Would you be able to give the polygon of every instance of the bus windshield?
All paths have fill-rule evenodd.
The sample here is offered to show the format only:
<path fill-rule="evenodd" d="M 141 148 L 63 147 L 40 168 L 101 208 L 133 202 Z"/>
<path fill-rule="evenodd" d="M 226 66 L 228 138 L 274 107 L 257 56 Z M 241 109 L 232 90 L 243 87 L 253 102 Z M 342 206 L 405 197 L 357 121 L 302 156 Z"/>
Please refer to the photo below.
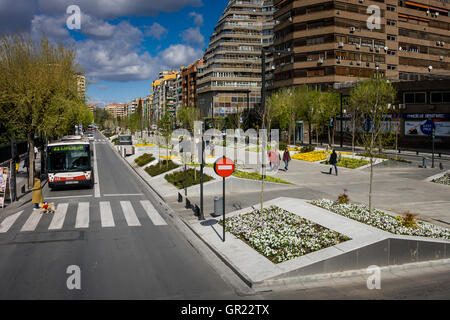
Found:
<path fill-rule="evenodd" d="M 132 145 L 132 137 L 129 135 L 122 135 L 118 137 L 119 143 L 119 145 Z"/>
<path fill-rule="evenodd" d="M 48 171 L 51 172 L 78 171 L 91 171 L 90 145 L 61 145 L 59 146 L 54 146 L 48 147 Z"/>

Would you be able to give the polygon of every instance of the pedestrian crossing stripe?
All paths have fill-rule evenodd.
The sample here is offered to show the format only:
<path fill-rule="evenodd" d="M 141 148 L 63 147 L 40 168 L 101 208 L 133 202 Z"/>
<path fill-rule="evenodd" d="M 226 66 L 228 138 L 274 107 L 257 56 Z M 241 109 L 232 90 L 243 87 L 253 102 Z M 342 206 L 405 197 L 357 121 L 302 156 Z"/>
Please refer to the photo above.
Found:
<path fill-rule="evenodd" d="M 61 203 L 57 205 L 55 213 L 51 214 L 51 221 L 48 230 L 52 231 L 63 229 L 69 210 L 69 203 Z M 91 221 L 90 216 L 90 202 L 81 202 L 77 204 L 76 217 L 74 229 L 88 229 Z M 135 209 L 138 209 L 129 201 L 120 201 L 120 206 L 124 218 L 128 226 L 133 227 L 141 226 L 141 220 L 146 218 L 138 218 Z M 110 201 L 103 201 L 99 203 L 101 228 L 111 228 L 116 226 Z M 139 202 L 154 226 L 163 226 L 167 224 L 149 200 L 144 200 Z M 21 227 L 20 232 L 30 232 L 35 231 L 44 215 L 40 210 L 33 210 Z M 0 224 L 0 234 L 7 233 L 25 212 L 23 210 L 5 218 Z"/>
<path fill-rule="evenodd" d="M 6 233 L 18 218 L 23 212 L 24 211 L 20 211 L 4 219 L 4 220 L 0 225 L 0 233 Z"/>

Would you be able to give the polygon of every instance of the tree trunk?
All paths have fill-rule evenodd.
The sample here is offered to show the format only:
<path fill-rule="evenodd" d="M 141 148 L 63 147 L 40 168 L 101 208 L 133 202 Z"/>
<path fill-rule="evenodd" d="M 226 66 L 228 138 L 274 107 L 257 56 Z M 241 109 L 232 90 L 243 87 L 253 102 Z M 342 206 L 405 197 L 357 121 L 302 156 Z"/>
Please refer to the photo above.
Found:
<path fill-rule="evenodd" d="M 356 111 L 355 113 L 352 120 L 352 152 L 353 156 L 355 152 L 355 137 L 356 127 L 355 129 L 356 123 Z"/>
<path fill-rule="evenodd" d="M 34 152 L 34 136 L 30 133 L 28 134 L 27 135 L 28 145 L 29 151 L 28 149 L 29 159 L 29 175 L 28 179 L 29 187 L 31 187 L 32 188 L 34 184 L 34 178 L 35 174 L 34 169 L 34 163 L 35 159 Z"/>
<path fill-rule="evenodd" d="M 312 145 L 312 130 L 311 123 L 312 122 L 308 121 L 308 125 L 309 129 L 308 128 L 309 132 L 309 144 Z"/>
<path fill-rule="evenodd" d="M 17 151 L 16 148 L 16 143 L 15 138 L 11 139 L 11 157 L 10 176 L 11 202 L 15 201 L 17 200 L 17 196 L 16 171 L 16 165 L 14 160 L 16 156 Z"/>
<path fill-rule="evenodd" d="M 328 144 L 330 147 L 331 149 L 331 128 L 329 125 L 327 129 L 328 137 Z"/>
<path fill-rule="evenodd" d="M 369 197 L 369 214 L 372 215 L 372 209 L 373 205 L 372 201 L 373 187 L 373 155 L 374 143 L 375 143 L 374 139 L 374 135 L 372 133 L 371 138 L 371 140 L 369 153 L 370 157 L 370 178 Z"/>

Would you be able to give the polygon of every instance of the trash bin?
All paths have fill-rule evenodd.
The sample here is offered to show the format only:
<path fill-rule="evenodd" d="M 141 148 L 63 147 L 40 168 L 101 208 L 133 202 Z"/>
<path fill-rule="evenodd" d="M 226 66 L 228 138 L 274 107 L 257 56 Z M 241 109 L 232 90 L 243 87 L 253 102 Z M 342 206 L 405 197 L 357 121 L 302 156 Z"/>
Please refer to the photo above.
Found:
<path fill-rule="evenodd" d="M 214 215 L 217 216 L 223 215 L 223 197 L 221 196 L 219 196 L 214 198 Z"/>

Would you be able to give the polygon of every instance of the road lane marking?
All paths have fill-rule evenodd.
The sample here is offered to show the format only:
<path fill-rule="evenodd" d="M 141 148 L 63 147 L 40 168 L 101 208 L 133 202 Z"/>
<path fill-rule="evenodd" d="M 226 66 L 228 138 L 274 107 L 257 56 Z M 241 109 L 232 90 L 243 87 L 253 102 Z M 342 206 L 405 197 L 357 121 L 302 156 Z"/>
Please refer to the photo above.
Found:
<path fill-rule="evenodd" d="M 149 200 L 142 200 L 144 201 L 140 201 L 140 202 L 142 206 L 153 223 L 154 225 L 158 226 L 163 225 L 167 225 L 166 221 L 163 219 L 154 207 Z"/>
<path fill-rule="evenodd" d="M 48 229 L 51 230 L 57 230 L 62 229 L 66 215 L 69 203 L 61 203 L 63 204 L 58 204 L 52 220 L 50 225 Z"/>
<path fill-rule="evenodd" d="M 33 210 L 33 211 L 23 226 L 21 230 L 22 232 L 25 231 L 34 231 L 36 228 L 43 214 L 41 214 L 41 210 L 39 209 L 37 210 Z"/>
<path fill-rule="evenodd" d="M 143 196 L 143 194 L 103 194 L 104 197 L 112 197 L 127 196 Z"/>
<path fill-rule="evenodd" d="M 97 158 L 96 146 L 94 143 L 94 164 L 95 176 L 94 174 L 95 182 L 95 198 L 99 198 L 101 197 L 100 188 L 100 183 L 98 167 Z"/>
<path fill-rule="evenodd" d="M 141 226 L 141 225 L 132 205 L 131 202 L 127 201 L 120 201 L 120 202 L 123 212 L 124 215 L 128 225 L 131 226 Z"/>
<path fill-rule="evenodd" d="M 100 202 L 100 209 L 101 221 L 102 227 L 115 227 L 115 225 L 111 207 L 110 202 Z"/>
<path fill-rule="evenodd" d="M 81 195 L 79 196 L 73 196 L 57 197 L 45 197 L 46 200 L 57 200 L 62 199 L 77 198 L 81 198 L 92 197 L 92 195 Z"/>
<path fill-rule="evenodd" d="M 0 225 L 0 233 L 6 233 L 15 222 L 19 216 L 24 212 L 22 211 L 19 212 L 10 216 L 6 217 Z"/>
<path fill-rule="evenodd" d="M 82 202 L 78 204 L 75 229 L 76 228 L 88 228 L 89 226 L 89 202 Z"/>

